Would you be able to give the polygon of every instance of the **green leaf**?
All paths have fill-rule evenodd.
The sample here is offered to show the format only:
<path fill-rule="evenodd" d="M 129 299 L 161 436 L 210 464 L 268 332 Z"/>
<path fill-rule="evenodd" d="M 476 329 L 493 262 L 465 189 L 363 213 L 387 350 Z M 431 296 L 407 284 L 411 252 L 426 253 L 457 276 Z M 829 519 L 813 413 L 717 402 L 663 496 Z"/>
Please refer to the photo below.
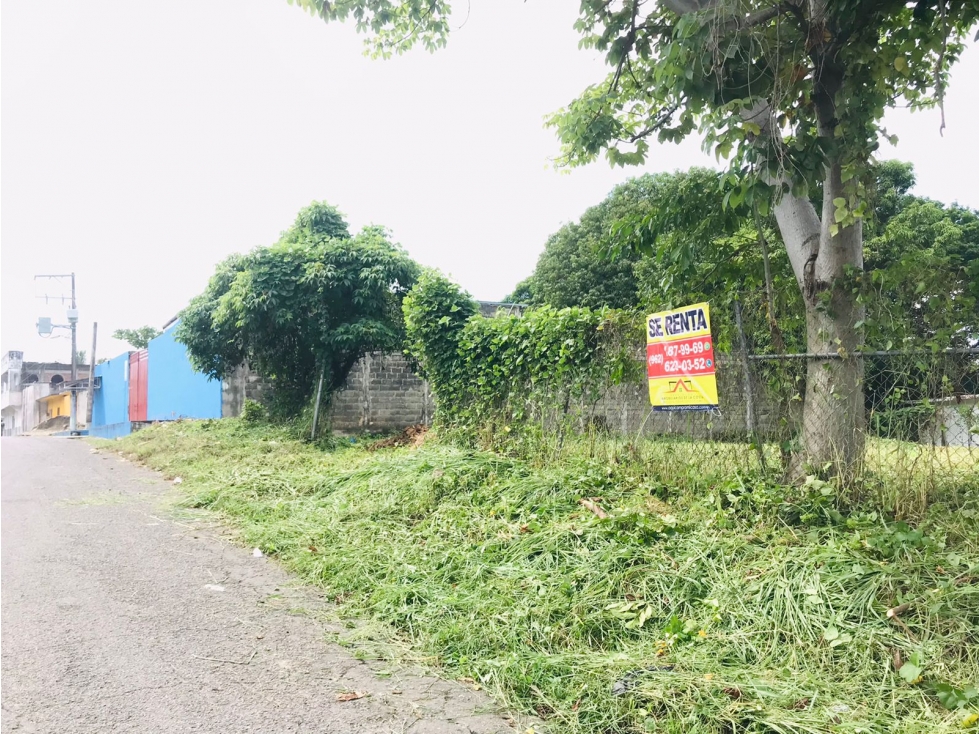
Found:
<path fill-rule="evenodd" d="M 967 706 L 970 702 L 979 697 L 979 693 L 975 686 L 969 685 L 961 689 L 946 683 L 939 683 L 934 685 L 933 689 L 937 698 L 944 707 L 949 710 L 955 710 Z"/>
<path fill-rule="evenodd" d="M 923 669 L 911 662 L 905 662 L 898 672 L 900 677 L 908 683 L 913 683 L 921 677 Z"/>

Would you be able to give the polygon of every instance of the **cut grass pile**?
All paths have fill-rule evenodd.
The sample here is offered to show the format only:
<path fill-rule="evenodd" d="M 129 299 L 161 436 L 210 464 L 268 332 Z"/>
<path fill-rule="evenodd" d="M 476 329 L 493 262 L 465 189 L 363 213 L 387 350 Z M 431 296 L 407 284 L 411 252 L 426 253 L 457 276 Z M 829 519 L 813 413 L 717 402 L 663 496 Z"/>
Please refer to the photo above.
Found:
<path fill-rule="evenodd" d="M 936 501 L 913 527 L 866 511 L 839 516 L 826 485 L 819 482 L 791 490 L 701 468 L 671 464 L 664 445 L 584 451 L 570 445 L 559 463 L 547 467 L 430 441 L 421 446 L 365 452 L 359 443 L 326 450 L 295 441 L 287 430 L 229 420 L 159 425 L 108 445 L 172 476 L 181 475 L 188 504 L 217 511 L 240 529 L 244 541 L 279 559 L 286 567 L 338 599 L 347 611 L 384 621 L 429 656 L 447 675 L 474 679 L 510 706 L 544 717 L 553 732 L 962 732 L 979 709 L 979 481 L 965 481 Z"/>

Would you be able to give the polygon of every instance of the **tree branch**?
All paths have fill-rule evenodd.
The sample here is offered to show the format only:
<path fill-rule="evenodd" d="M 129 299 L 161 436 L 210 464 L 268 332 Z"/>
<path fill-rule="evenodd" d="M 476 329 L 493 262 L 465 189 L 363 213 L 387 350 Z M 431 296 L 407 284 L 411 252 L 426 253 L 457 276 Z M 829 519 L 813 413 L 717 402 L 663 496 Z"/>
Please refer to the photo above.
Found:
<path fill-rule="evenodd" d="M 768 8 L 751 13 L 743 18 L 735 18 L 726 25 L 728 30 L 751 28 L 765 23 L 787 12 L 795 12 L 795 4 L 790 1 L 775 4 Z M 662 0 L 663 4 L 678 15 L 683 15 L 708 9 L 718 4 L 719 0 L 666 0 Z"/>
<path fill-rule="evenodd" d="M 780 3 L 769 8 L 750 14 L 742 20 L 738 21 L 738 28 L 751 28 L 769 21 L 790 10 L 787 3 Z"/>
<path fill-rule="evenodd" d="M 775 202 L 774 213 L 795 275 L 801 289 L 805 292 L 805 286 L 819 250 L 821 223 L 813 205 L 807 198 L 797 197 L 789 191 L 781 190 L 789 182 L 784 175 L 774 176 L 768 175 L 765 182 L 780 190 Z M 781 143 L 777 132 L 772 123 L 772 115 L 770 102 L 761 100 L 751 108 L 742 111 L 741 115 L 744 120 L 758 125 L 761 131 L 761 136 L 771 138 L 777 143 Z"/>

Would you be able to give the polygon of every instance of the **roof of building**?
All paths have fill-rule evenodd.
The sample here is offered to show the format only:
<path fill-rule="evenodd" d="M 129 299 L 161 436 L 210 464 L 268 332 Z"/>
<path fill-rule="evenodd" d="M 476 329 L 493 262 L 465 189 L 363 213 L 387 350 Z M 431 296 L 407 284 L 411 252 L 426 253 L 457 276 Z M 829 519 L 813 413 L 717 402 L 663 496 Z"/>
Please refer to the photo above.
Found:
<path fill-rule="evenodd" d="M 71 363 L 51 362 L 28 362 L 24 361 L 22 365 L 23 370 L 27 372 L 33 371 L 52 370 L 59 371 L 66 370 L 70 371 L 71 367 Z M 79 369 L 89 369 L 89 365 L 80 363 L 76 367 Z"/>

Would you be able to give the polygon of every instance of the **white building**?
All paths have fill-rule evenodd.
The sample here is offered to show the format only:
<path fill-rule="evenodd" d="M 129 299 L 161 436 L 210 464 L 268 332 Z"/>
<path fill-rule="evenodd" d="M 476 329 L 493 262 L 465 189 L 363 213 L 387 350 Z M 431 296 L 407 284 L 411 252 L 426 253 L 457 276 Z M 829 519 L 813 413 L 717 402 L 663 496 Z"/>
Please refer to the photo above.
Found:
<path fill-rule="evenodd" d="M 0 416 L 2 420 L 2 435 L 7 436 L 26 434 L 48 418 L 68 414 L 69 392 L 66 388 L 71 381 L 71 364 L 62 363 L 24 362 L 22 351 L 9 351 L 0 357 Z M 78 394 L 78 407 L 77 424 L 84 425 L 87 404 L 84 390 Z M 87 382 L 90 369 L 88 365 L 78 365 L 77 372 L 79 380 Z"/>
<path fill-rule="evenodd" d="M 979 447 L 979 395 L 963 395 L 937 401 L 936 412 L 922 430 L 920 440 L 924 443 L 939 446 Z"/>

